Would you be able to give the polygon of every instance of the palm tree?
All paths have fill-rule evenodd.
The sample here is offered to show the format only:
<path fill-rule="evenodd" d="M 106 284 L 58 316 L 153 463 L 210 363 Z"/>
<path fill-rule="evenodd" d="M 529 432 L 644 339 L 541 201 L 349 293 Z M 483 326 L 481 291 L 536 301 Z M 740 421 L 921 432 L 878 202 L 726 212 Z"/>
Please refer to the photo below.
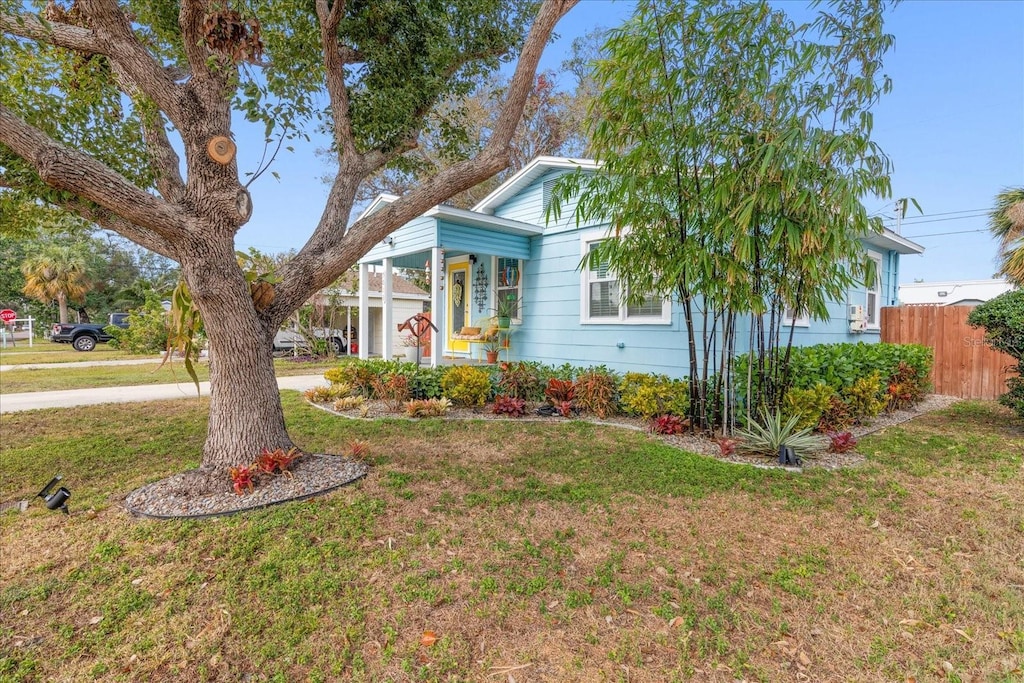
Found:
<path fill-rule="evenodd" d="M 1024 187 L 1006 189 L 996 197 L 996 206 L 990 214 L 989 227 L 994 236 L 1000 240 L 1000 252 L 999 256 L 1000 272 L 1012 282 L 1024 286 Z"/>
<path fill-rule="evenodd" d="M 21 264 L 21 270 L 27 281 L 22 291 L 28 296 L 47 304 L 54 300 L 58 301 L 59 311 L 59 322 L 68 323 L 68 301 L 81 301 L 93 285 L 86 279 L 85 258 L 68 247 L 51 247 L 42 253 L 28 258 Z"/>

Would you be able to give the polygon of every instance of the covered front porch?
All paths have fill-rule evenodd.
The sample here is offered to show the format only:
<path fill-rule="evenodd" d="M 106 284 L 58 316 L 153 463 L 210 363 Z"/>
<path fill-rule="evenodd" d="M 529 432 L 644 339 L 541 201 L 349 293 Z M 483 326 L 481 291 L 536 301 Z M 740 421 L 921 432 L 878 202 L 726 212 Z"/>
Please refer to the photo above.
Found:
<path fill-rule="evenodd" d="M 399 324 L 406 321 L 395 317 L 394 294 L 390 286 L 394 269 L 426 270 L 429 279 L 430 320 L 438 331 L 431 331 L 430 353 L 423 361 L 435 367 L 447 360 L 472 359 L 479 351 L 479 345 L 460 337 L 472 336 L 472 329 L 460 335 L 467 328 L 487 328 L 493 326 L 498 299 L 512 303 L 512 325 L 521 323 L 521 304 L 524 286 L 523 269 L 530 256 L 530 238 L 541 233 L 541 228 L 517 221 L 447 206 L 439 206 L 401 227 L 372 249 L 359 263 L 359 335 L 361 339 L 369 331 L 362 329 L 369 317 L 363 313 L 369 308 L 368 285 L 372 267 L 382 274 L 383 358 L 390 359 Z M 382 195 L 365 212 L 372 212 L 395 198 Z M 360 358 L 368 358 L 369 351 L 360 346 Z"/>

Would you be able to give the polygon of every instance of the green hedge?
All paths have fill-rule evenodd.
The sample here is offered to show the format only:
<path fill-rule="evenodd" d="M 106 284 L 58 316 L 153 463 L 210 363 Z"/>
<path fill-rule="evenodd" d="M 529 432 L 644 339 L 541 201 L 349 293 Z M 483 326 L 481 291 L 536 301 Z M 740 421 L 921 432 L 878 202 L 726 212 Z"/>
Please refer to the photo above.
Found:
<path fill-rule="evenodd" d="M 822 383 L 840 393 L 852 386 L 857 380 L 871 375 L 877 371 L 884 381 L 895 375 L 901 362 L 915 369 L 921 378 L 928 377 L 932 368 L 933 356 L 932 349 L 923 345 L 878 343 L 873 344 L 859 343 L 826 344 L 792 348 L 790 360 L 790 380 L 792 389 L 811 389 Z M 746 393 L 747 370 L 751 355 L 743 355 L 736 359 L 734 374 L 737 394 L 741 396 Z"/>

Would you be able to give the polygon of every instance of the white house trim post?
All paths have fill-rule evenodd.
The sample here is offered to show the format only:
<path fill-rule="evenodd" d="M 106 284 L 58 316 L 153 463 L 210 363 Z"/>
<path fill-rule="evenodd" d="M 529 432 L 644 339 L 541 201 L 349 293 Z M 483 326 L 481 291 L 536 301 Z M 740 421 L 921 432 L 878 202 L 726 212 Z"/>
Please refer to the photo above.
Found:
<path fill-rule="evenodd" d="M 360 359 L 367 359 L 369 352 L 369 290 L 369 265 L 365 263 L 359 264 L 359 304 L 358 327 L 357 341 L 359 349 L 358 355 Z"/>
<path fill-rule="evenodd" d="M 382 359 L 391 360 L 393 356 L 393 339 L 395 332 L 395 326 L 393 320 L 393 288 L 392 275 L 393 271 L 391 258 L 383 258 L 382 288 L 382 312 L 383 342 Z"/>
<path fill-rule="evenodd" d="M 443 309 L 441 285 L 444 275 L 441 270 L 441 249 L 434 246 L 431 250 L 431 279 L 430 286 L 431 308 L 431 320 L 437 328 L 437 332 L 431 331 L 432 337 L 430 367 L 437 367 L 440 363 L 446 339 L 445 331 L 446 327 L 443 314 Z"/>

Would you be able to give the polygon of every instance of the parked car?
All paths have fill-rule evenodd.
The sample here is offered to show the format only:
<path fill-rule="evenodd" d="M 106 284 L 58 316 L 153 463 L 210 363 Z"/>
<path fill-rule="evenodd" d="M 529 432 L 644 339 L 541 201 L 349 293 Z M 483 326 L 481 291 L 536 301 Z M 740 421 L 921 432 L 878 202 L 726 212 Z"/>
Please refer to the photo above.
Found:
<path fill-rule="evenodd" d="M 308 350 L 309 341 L 307 336 L 293 327 L 289 327 L 280 330 L 275 334 L 273 346 L 275 352 L 296 352 L 302 350 Z M 350 336 L 345 330 L 339 329 L 313 328 L 313 334 L 317 338 L 327 340 L 334 354 L 339 355 L 346 353 L 348 349 L 348 341 Z M 357 347 L 353 338 L 353 352 L 357 351 Z"/>
<path fill-rule="evenodd" d="M 98 343 L 105 343 L 111 340 L 112 336 L 105 331 L 106 326 L 111 325 L 126 329 L 128 325 L 128 313 L 111 313 L 107 324 L 82 323 L 55 323 L 51 330 L 51 341 L 58 343 L 70 343 L 76 351 L 85 352 L 92 351 Z"/>

